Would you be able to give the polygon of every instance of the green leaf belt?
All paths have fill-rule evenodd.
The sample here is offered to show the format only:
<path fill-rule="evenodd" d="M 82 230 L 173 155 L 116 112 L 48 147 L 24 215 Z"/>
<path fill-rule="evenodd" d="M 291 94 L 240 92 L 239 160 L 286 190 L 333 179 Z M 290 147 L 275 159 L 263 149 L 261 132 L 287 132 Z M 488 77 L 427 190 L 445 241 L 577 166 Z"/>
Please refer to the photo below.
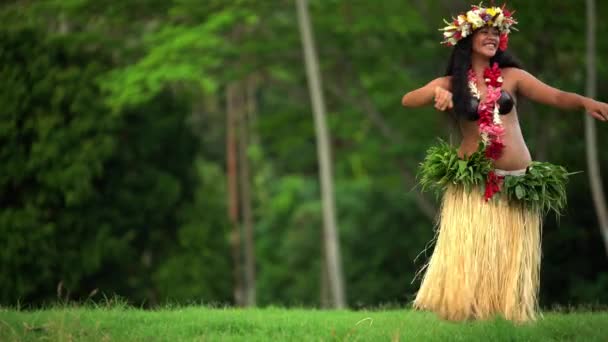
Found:
<path fill-rule="evenodd" d="M 485 156 L 481 143 L 479 149 L 470 156 L 464 159 L 459 158 L 457 148 L 441 141 L 439 145 L 429 148 L 426 156 L 419 169 L 418 174 L 419 183 L 423 191 L 432 190 L 439 194 L 443 192 L 449 185 L 460 185 L 470 190 L 475 189 L 481 190 L 478 196 L 483 196 L 485 189 L 485 181 L 488 173 L 494 169 L 492 162 Z M 563 167 L 549 163 L 533 161 L 527 168 L 525 174 L 521 176 L 505 176 L 499 193 L 505 194 L 509 201 L 517 201 L 533 209 L 537 209 L 544 213 L 553 210 L 558 216 L 566 204 L 566 186 L 570 173 Z"/>

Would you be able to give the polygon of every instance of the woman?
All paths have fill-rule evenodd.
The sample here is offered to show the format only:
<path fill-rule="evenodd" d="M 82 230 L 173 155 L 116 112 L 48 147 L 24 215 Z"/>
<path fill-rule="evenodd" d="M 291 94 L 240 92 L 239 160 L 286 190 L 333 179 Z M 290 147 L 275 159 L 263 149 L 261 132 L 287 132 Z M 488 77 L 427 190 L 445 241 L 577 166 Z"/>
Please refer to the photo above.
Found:
<path fill-rule="evenodd" d="M 458 149 L 442 144 L 430 149 L 420 169 L 420 182 L 423 189 L 431 187 L 444 192 L 434 252 L 425 270 L 421 286 L 414 301 L 414 308 L 431 310 L 448 320 L 487 319 L 499 314 L 512 321 L 523 322 L 536 319 L 540 260 L 540 229 L 543 214 L 549 210 L 559 211 L 565 203 L 565 185 L 568 175 L 564 168 L 552 164 L 532 161 L 520 129 L 516 107 L 517 94 L 561 109 L 584 110 L 598 120 L 608 121 L 608 104 L 548 86 L 527 72 L 505 51 L 511 29 L 517 22 L 506 8 L 473 6 L 470 11 L 458 16 L 444 28 L 444 44 L 454 47 L 446 76 L 435 79 L 423 87 L 405 94 L 401 100 L 404 107 L 419 107 L 434 102 L 435 109 L 454 112 L 464 137 Z"/>

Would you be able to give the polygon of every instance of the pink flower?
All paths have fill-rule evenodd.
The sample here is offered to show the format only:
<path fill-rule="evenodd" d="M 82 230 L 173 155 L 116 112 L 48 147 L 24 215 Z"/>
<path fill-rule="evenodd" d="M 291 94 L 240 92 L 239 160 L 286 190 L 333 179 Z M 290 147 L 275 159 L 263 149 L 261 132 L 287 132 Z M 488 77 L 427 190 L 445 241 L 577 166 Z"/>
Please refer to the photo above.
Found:
<path fill-rule="evenodd" d="M 502 142 L 502 136 L 505 132 L 505 131 L 504 127 L 498 125 L 490 124 L 490 125 L 483 123 L 485 124 L 479 125 L 479 131 L 488 134 L 489 137 L 494 141 L 498 142 Z"/>
<path fill-rule="evenodd" d="M 480 117 L 479 128 L 480 132 L 482 132 L 489 133 L 492 129 L 492 122 L 485 117 L 484 117 L 482 122 L 481 118 Z"/>
<path fill-rule="evenodd" d="M 469 69 L 468 74 L 468 81 L 473 82 L 476 84 L 477 80 L 476 81 L 476 76 L 475 72 L 471 69 Z"/>
<path fill-rule="evenodd" d="M 485 127 L 492 125 L 493 121 L 493 120 L 491 116 L 484 114 L 487 112 L 479 112 L 479 119 L 478 124 L 480 128 L 481 131 L 485 131 Z"/>
<path fill-rule="evenodd" d="M 504 127 L 497 125 L 490 125 L 486 131 L 487 133 L 497 137 L 497 138 L 503 135 L 505 131 Z"/>
<path fill-rule="evenodd" d="M 499 99 L 501 95 L 501 91 L 500 89 L 495 87 L 494 85 L 490 84 L 486 92 L 486 96 L 484 101 L 488 104 L 493 104 Z"/>
<path fill-rule="evenodd" d="M 478 107 L 478 115 L 479 113 L 482 117 L 487 111 L 488 107 L 486 102 L 481 102 Z"/>

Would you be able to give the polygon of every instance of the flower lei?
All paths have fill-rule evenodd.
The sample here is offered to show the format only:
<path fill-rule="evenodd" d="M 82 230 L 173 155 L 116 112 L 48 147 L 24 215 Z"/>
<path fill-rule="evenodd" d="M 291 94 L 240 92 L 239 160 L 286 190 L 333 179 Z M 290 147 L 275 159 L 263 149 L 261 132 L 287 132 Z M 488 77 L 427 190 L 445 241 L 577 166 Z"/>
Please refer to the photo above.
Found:
<path fill-rule="evenodd" d="M 478 122 L 481 139 L 485 148 L 485 156 L 493 160 L 499 159 L 505 146 L 502 139 L 504 132 L 504 128 L 499 113 L 499 108 L 498 101 L 501 95 L 503 79 L 501 75 L 501 71 L 497 63 L 494 63 L 492 67 L 489 67 L 484 70 L 484 78 L 487 88 L 485 99 L 481 102 L 481 95 L 477 86 L 477 78 L 475 73 L 471 68 L 468 73 L 468 85 L 472 96 L 479 100 L 478 112 L 479 118 Z M 487 202 L 495 193 L 499 192 L 504 177 L 496 175 L 495 171 L 490 171 L 487 176 L 484 196 Z"/>

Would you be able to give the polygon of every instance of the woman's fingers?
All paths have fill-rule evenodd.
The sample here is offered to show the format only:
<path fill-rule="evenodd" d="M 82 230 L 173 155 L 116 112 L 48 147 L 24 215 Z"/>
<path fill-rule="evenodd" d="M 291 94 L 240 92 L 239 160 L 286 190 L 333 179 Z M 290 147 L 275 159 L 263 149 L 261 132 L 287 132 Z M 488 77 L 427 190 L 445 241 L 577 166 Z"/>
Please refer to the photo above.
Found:
<path fill-rule="evenodd" d="M 600 113 L 604 120 L 604 121 L 608 121 L 608 104 L 604 104 L 603 108 L 601 109 Z"/>
<path fill-rule="evenodd" d="M 435 108 L 441 111 L 443 111 L 446 104 L 445 99 L 439 98 L 437 98 L 435 102 Z"/>
<path fill-rule="evenodd" d="M 590 115 L 597 119 L 601 121 L 607 121 L 607 119 L 603 116 L 602 116 L 600 112 L 590 112 Z"/>
<path fill-rule="evenodd" d="M 436 87 L 435 90 L 435 108 L 441 111 L 446 111 L 444 110 L 449 109 L 453 108 L 452 93 L 440 87 Z"/>
<path fill-rule="evenodd" d="M 447 94 L 442 96 L 436 100 L 436 106 L 439 110 L 444 111 L 447 109 L 451 109 L 453 106 L 453 102 L 451 96 L 451 94 Z"/>
<path fill-rule="evenodd" d="M 440 103 L 436 103 L 435 106 L 435 108 L 441 111 L 443 111 L 454 108 L 453 107 L 453 103 L 450 99 L 450 101 L 445 101 Z"/>
<path fill-rule="evenodd" d="M 591 104 L 590 105 L 586 107 L 586 109 L 589 115 L 590 115 L 596 119 L 604 122 L 608 121 L 608 104 L 601 102 L 592 100 Z"/>

